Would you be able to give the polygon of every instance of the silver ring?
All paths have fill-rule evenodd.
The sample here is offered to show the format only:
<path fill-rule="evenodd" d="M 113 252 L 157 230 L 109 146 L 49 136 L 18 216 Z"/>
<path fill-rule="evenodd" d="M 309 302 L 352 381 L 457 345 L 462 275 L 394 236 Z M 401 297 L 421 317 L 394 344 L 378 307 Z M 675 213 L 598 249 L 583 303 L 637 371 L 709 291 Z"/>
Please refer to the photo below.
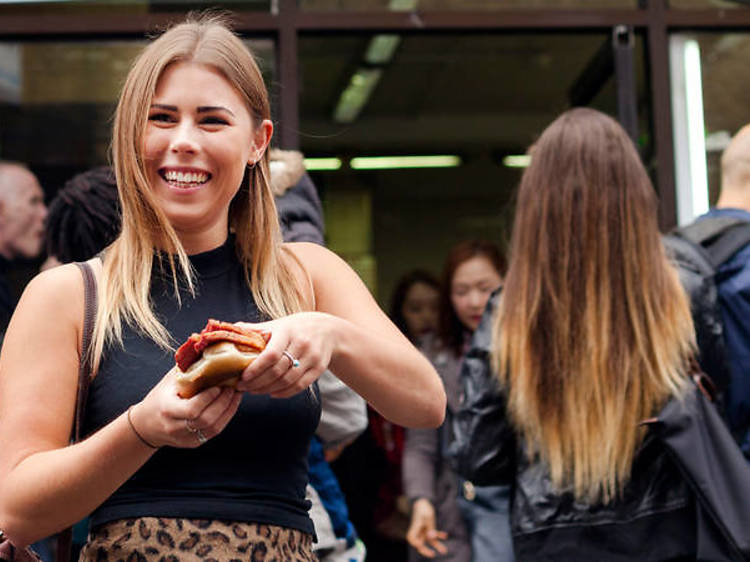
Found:
<path fill-rule="evenodd" d="M 284 350 L 282 354 L 285 356 L 290 360 L 292 369 L 300 366 L 300 361 L 291 354 L 288 350 Z"/>
<path fill-rule="evenodd" d="M 204 435 L 200 429 L 196 429 L 195 433 L 198 440 L 201 445 L 207 442 L 208 438 Z"/>

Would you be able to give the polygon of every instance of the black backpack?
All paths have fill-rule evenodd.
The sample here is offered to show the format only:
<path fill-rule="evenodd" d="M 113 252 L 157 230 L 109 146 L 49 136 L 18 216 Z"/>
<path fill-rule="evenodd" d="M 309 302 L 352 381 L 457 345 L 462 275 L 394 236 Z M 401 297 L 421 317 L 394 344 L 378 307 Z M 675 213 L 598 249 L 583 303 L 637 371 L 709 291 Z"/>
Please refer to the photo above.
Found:
<path fill-rule="evenodd" d="M 730 378 L 718 299 L 718 295 L 715 276 L 718 268 L 743 248 L 750 243 L 750 222 L 731 217 L 710 217 L 673 230 L 663 238 L 668 255 L 677 265 L 682 283 L 690 297 L 699 351 L 699 362 L 703 370 L 709 375 L 720 392 L 727 388 Z"/>

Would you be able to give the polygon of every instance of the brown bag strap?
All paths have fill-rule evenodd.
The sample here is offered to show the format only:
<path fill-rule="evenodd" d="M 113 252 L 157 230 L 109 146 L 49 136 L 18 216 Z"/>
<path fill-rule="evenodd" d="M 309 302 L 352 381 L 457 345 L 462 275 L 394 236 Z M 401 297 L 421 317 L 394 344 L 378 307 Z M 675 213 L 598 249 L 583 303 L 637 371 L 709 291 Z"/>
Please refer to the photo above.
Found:
<path fill-rule="evenodd" d="M 84 310 L 81 353 L 79 368 L 74 424 L 71 432 L 70 441 L 72 443 L 79 441 L 81 437 L 82 426 L 92 373 L 92 359 L 91 347 L 98 304 L 96 278 L 91 265 L 87 262 L 75 262 L 81 272 L 84 282 Z M 72 526 L 59 533 L 57 539 L 56 562 L 70 562 L 72 545 Z"/>

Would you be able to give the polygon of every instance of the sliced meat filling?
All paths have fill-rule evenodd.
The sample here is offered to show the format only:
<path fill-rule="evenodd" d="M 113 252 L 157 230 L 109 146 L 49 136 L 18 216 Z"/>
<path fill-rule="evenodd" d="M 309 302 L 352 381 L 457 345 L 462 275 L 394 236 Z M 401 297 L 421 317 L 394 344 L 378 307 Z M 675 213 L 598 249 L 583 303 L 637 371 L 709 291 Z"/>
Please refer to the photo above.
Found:
<path fill-rule="evenodd" d="M 251 350 L 262 351 L 265 347 L 269 336 L 255 331 L 246 331 L 229 323 L 210 319 L 200 334 L 193 333 L 181 347 L 175 352 L 175 361 L 179 368 L 184 372 L 199 359 L 204 349 L 210 345 L 224 341 L 231 342 L 239 346 L 244 350 Z"/>

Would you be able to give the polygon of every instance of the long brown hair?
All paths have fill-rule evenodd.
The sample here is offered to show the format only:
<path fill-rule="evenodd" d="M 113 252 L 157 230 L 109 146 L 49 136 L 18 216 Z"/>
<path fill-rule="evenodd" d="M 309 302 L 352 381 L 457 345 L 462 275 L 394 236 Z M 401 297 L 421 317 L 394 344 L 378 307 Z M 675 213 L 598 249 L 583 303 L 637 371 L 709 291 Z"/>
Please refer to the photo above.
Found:
<path fill-rule="evenodd" d="M 572 490 L 577 499 L 607 502 L 618 495 L 628 480 L 635 452 L 644 437 L 638 422 L 654 414 L 669 396 L 682 394 L 688 362 L 695 345 L 688 299 L 680 285 L 676 271 L 667 261 L 657 227 L 657 199 L 631 140 L 613 119 L 594 110 L 581 108 L 562 113 L 542 134 L 532 152 L 532 160 L 520 182 L 511 246 L 510 264 L 494 326 L 493 359 L 499 377 L 507 392 L 509 412 L 525 443 L 527 454 L 547 464 L 555 486 Z"/>
<path fill-rule="evenodd" d="M 441 280 L 441 287 L 439 304 L 438 335 L 441 343 L 451 350 L 458 358 L 462 353 L 467 329 L 463 325 L 457 315 L 451 299 L 452 282 L 457 269 L 465 262 L 476 257 L 482 257 L 488 260 L 500 277 L 504 276 L 506 268 L 506 261 L 498 246 L 487 240 L 476 239 L 460 242 L 453 246 L 449 252 L 444 265 Z"/>
<path fill-rule="evenodd" d="M 114 120 L 112 155 L 122 208 L 122 232 L 106 253 L 100 292 L 103 301 L 97 316 L 94 357 L 98 358 L 106 340 L 120 341 L 123 320 L 135 326 L 163 347 L 172 346 L 171 338 L 152 310 L 149 298 L 149 282 L 155 261 L 171 271 L 177 299 L 179 286 L 184 283 L 193 292 L 193 275 L 188 258 L 174 230 L 159 206 L 148 183 L 143 158 L 143 142 L 148 113 L 159 79 L 169 65 L 179 62 L 193 62 L 207 65 L 219 71 L 243 98 L 256 126 L 270 117 L 270 104 L 261 73 L 251 53 L 237 36 L 229 30 L 224 17 L 209 15 L 188 16 L 186 21 L 171 28 L 146 47 L 135 61 L 126 79 L 118 104 Z M 304 297 L 291 269 L 293 261 L 284 250 L 269 178 L 268 155 L 266 150 L 262 157 L 252 169 L 247 170 L 229 210 L 229 224 L 236 237 L 236 251 L 244 267 L 246 279 L 261 312 L 275 318 L 302 309 Z"/>

